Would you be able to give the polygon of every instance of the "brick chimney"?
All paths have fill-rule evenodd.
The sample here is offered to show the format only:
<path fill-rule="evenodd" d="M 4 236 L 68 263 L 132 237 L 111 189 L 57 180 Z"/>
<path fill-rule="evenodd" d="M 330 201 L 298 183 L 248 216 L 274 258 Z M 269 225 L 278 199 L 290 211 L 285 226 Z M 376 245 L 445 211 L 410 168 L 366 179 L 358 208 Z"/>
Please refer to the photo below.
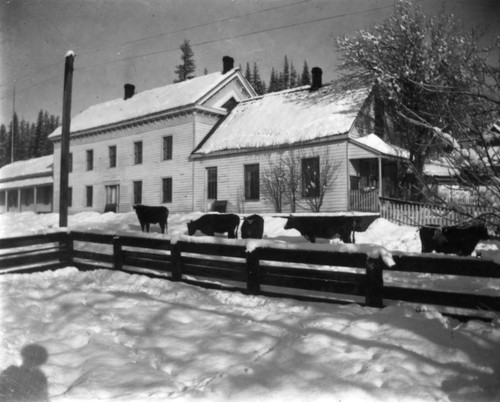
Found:
<path fill-rule="evenodd" d="M 132 84 L 127 83 L 127 84 L 124 85 L 124 100 L 126 100 L 133 97 L 133 96 L 135 92 L 135 86 Z"/>
<path fill-rule="evenodd" d="M 229 56 L 224 56 L 222 60 L 223 62 L 223 69 L 222 73 L 225 74 L 234 68 L 234 59 Z"/>
<path fill-rule="evenodd" d="M 309 89 L 314 90 L 319 89 L 322 85 L 322 69 L 318 67 L 313 67 L 311 71 L 312 77 L 312 81 L 311 88 Z"/>

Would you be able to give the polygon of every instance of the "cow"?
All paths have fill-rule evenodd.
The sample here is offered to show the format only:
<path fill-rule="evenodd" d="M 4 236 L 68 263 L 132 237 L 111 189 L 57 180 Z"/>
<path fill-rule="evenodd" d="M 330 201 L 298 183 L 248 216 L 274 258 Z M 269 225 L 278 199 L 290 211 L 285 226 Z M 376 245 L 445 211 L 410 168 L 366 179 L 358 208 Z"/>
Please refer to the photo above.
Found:
<path fill-rule="evenodd" d="M 439 253 L 454 254 L 461 256 L 467 256 L 471 255 L 479 241 L 488 239 L 488 232 L 485 225 L 477 224 L 472 224 L 467 226 L 448 226 L 440 227 L 436 225 L 432 225 L 424 226 L 419 229 L 419 234 L 421 241 L 422 253 L 435 251 Z"/>
<path fill-rule="evenodd" d="M 256 214 L 244 218 L 241 228 L 241 235 L 242 239 L 251 238 L 258 239 L 262 239 L 264 230 L 264 219 L 260 216 Z"/>
<path fill-rule="evenodd" d="M 285 224 L 284 229 L 295 229 L 299 231 L 303 237 L 312 243 L 315 243 L 317 237 L 322 238 L 331 239 L 338 234 L 344 243 L 355 243 L 354 232 L 359 223 L 352 217 L 339 216 L 335 217 L 331 216 L 302 217 L 298 216 L 290 216 Z"/>
<path fill-rule="evenodd" d="M 187 223 L 188 233 L 191 237 L 197 230 L 199 230 L 206 235 L 214 236 L 214 233 L 228 233 L 228 238 L 237 238 L 237 233 L 240 221 L 240 219 L 238 215 L 230 213 L 226 214 L 214 213 L 212 214 L 206 214 L 194 221 L 192 220 Z"/>
<path fill-rule="evenodd" d="M 164 233 L 168 225 L 167 221 L 168 217 L 169 211 L 166 207 L 162 206 L 150 206 L 137 204 L 133 206 L 141 226 L 141 230 L 143 231 L 149 232 L 149 228 L 150 224 L 158 223 L 161 229 L 161 232 Z"/>

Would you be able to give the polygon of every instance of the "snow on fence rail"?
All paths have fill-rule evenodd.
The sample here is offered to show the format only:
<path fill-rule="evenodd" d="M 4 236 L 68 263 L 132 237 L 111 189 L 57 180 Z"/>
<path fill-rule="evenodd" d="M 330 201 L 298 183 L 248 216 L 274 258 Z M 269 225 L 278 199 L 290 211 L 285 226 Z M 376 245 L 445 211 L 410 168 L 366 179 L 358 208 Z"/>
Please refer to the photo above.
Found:
<path fill-rule="evenodd" d="M 449 208 L 444 206 L 405 201 L 382 197 L 380 197 L 380 216 L 390 221 L 400 224 L 415 226 L 431 225 L 446 226 L 458 224 L 470 219 L 465 215 Z M 461 210 L 473 217 L 477 217 L 491 212 L 488 208 L 475 206 L 460 206 Z"/>
<path fill-rule="evenodd" d="M 303 300 L 342 303 L 356 302 L 367 306 L 380 307 L 396 302 L 403 302 L 435 306 L 443 312 L 460 316 L 489 318 L 500 310 L 500 297 L 471 291 L 467 293 L 448 289 L 432 290 L 430 275 L 436 275 L 442 283 L 448 283 L 445 277 L 459 277 L 500 279 L 500 264 L 471 257 L 458 257 L 441 255 L 392 253 L 393 264 L 387 265 L 387 250 L 373 245 L 374 253 L 353 245 L 342 245 L 339 249 L 325 244 L 285 245 L 271 241 L 193 238 L 183 237 L 175 240 L 78 232 L 61 232 L 23 237 L 0 239 L 0 273 L 20 273 L 59 269 L 68 266 L 74 266 L 81 270 L 112 269 L 168 279 L 211 288 L 240 291 L 248 294 L 297 298 Z M 399 285 L 393 280 L 386 280 L 387 276 L 397 272 L 412 276 L 416 286 Z"/>

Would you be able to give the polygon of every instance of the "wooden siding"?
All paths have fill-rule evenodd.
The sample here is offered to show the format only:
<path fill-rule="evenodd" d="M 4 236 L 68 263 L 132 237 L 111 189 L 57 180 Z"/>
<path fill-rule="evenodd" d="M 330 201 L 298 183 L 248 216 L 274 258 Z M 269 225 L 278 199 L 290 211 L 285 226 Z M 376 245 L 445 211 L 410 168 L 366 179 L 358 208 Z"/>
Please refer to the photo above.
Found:
<path fill-rule="evenodd" d="M 105 185 L 120 184 L 119 212 L 132 212 L 133 196 L 133 181 L 142 181 L 142 203 L 156 205 L 161 204 L 161 178 L 171 177 L 173 182 L 173 196 L 172 203 L 163 204 L 173 211 L 180 212 L 192 211 L 192 166 L 187 157 L 193 149 L 194 117 L 190 114 L 149 125 L 145 125 L 99 135 L 71 138 L 70 151 L 73 155 L 73 164 L 72 171 L 69 175 L 69 185 L 73 190 L 73 202 L 68 212 L 91 211 L 103 212 L 106 203 Z M 59 206 L 60 152 L 60 143 L 56 143 L 54 149 L 54 191 L 55 211 Z M 173 153 L 172 160 L 162 160 L 163 136 L 173 135 Z M 134 145 L 136 141 L 143 141 L 143 153 L 142 164 L 134 164 Z M 110 169 L 108 147 L 116 145 L 117 153 L 116 167 Z M 86 207 L 85 186 L 93 185 L 93 207 Z M 94 153 L 94 168 L 90 171 L 86 171 L 86 151 L 91 149 Z"/>
<path fill-rule="evenodd" d="M 194 209 L 204 211 L 209 209 L 213 200 L 206 200 L 206 167 L 217 167 L 218 175 L 218 200 L 228 200 L 228 212 L 252 213 L 257 212 L 274 212 L 274 207 L 271 202 L 264 198 L 261 188 L 259 201 L 246 201 L 242 204 L 240 200 L 244 195 L 244 165 L 259 163 L 260 169 L 260 178 L 271 160 L 277 161 L 281 154 L 275 151 L 260 151 L 236 155 L 195 161 L 195 196 Z M 346 140 L 326 145 L 304 147 L 301 152 L 304 157 L 321 156 L 327 153 L 334 164 L 337 160 L 340 164 L 337 173 L 337 177 L 331 190 L 326 194 L 321 211 L 346 211 L 348 206 L 346 160 Z M 297 208 L 297 212 L 306 212 L 310 210 L 302 200 L 301 204 L 308 209 Z M 284 205 L 283 212 L 290 211 L 289 205 Z M 282 151 L 285 153 L 290 151 Z"/>

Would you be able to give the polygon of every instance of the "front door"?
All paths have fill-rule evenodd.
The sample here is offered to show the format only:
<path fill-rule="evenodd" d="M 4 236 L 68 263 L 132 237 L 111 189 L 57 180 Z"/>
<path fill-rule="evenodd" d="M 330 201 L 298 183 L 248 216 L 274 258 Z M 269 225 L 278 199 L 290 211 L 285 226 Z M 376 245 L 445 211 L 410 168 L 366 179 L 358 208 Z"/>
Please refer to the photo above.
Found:
<path fill-rule="evenodd" d="M 119 185 L 107 185 L 106 187 L 105 185 L 106 193 L 106 204 L 104 213 L 105 212 L 118 212 L 119 200 Z"/>

